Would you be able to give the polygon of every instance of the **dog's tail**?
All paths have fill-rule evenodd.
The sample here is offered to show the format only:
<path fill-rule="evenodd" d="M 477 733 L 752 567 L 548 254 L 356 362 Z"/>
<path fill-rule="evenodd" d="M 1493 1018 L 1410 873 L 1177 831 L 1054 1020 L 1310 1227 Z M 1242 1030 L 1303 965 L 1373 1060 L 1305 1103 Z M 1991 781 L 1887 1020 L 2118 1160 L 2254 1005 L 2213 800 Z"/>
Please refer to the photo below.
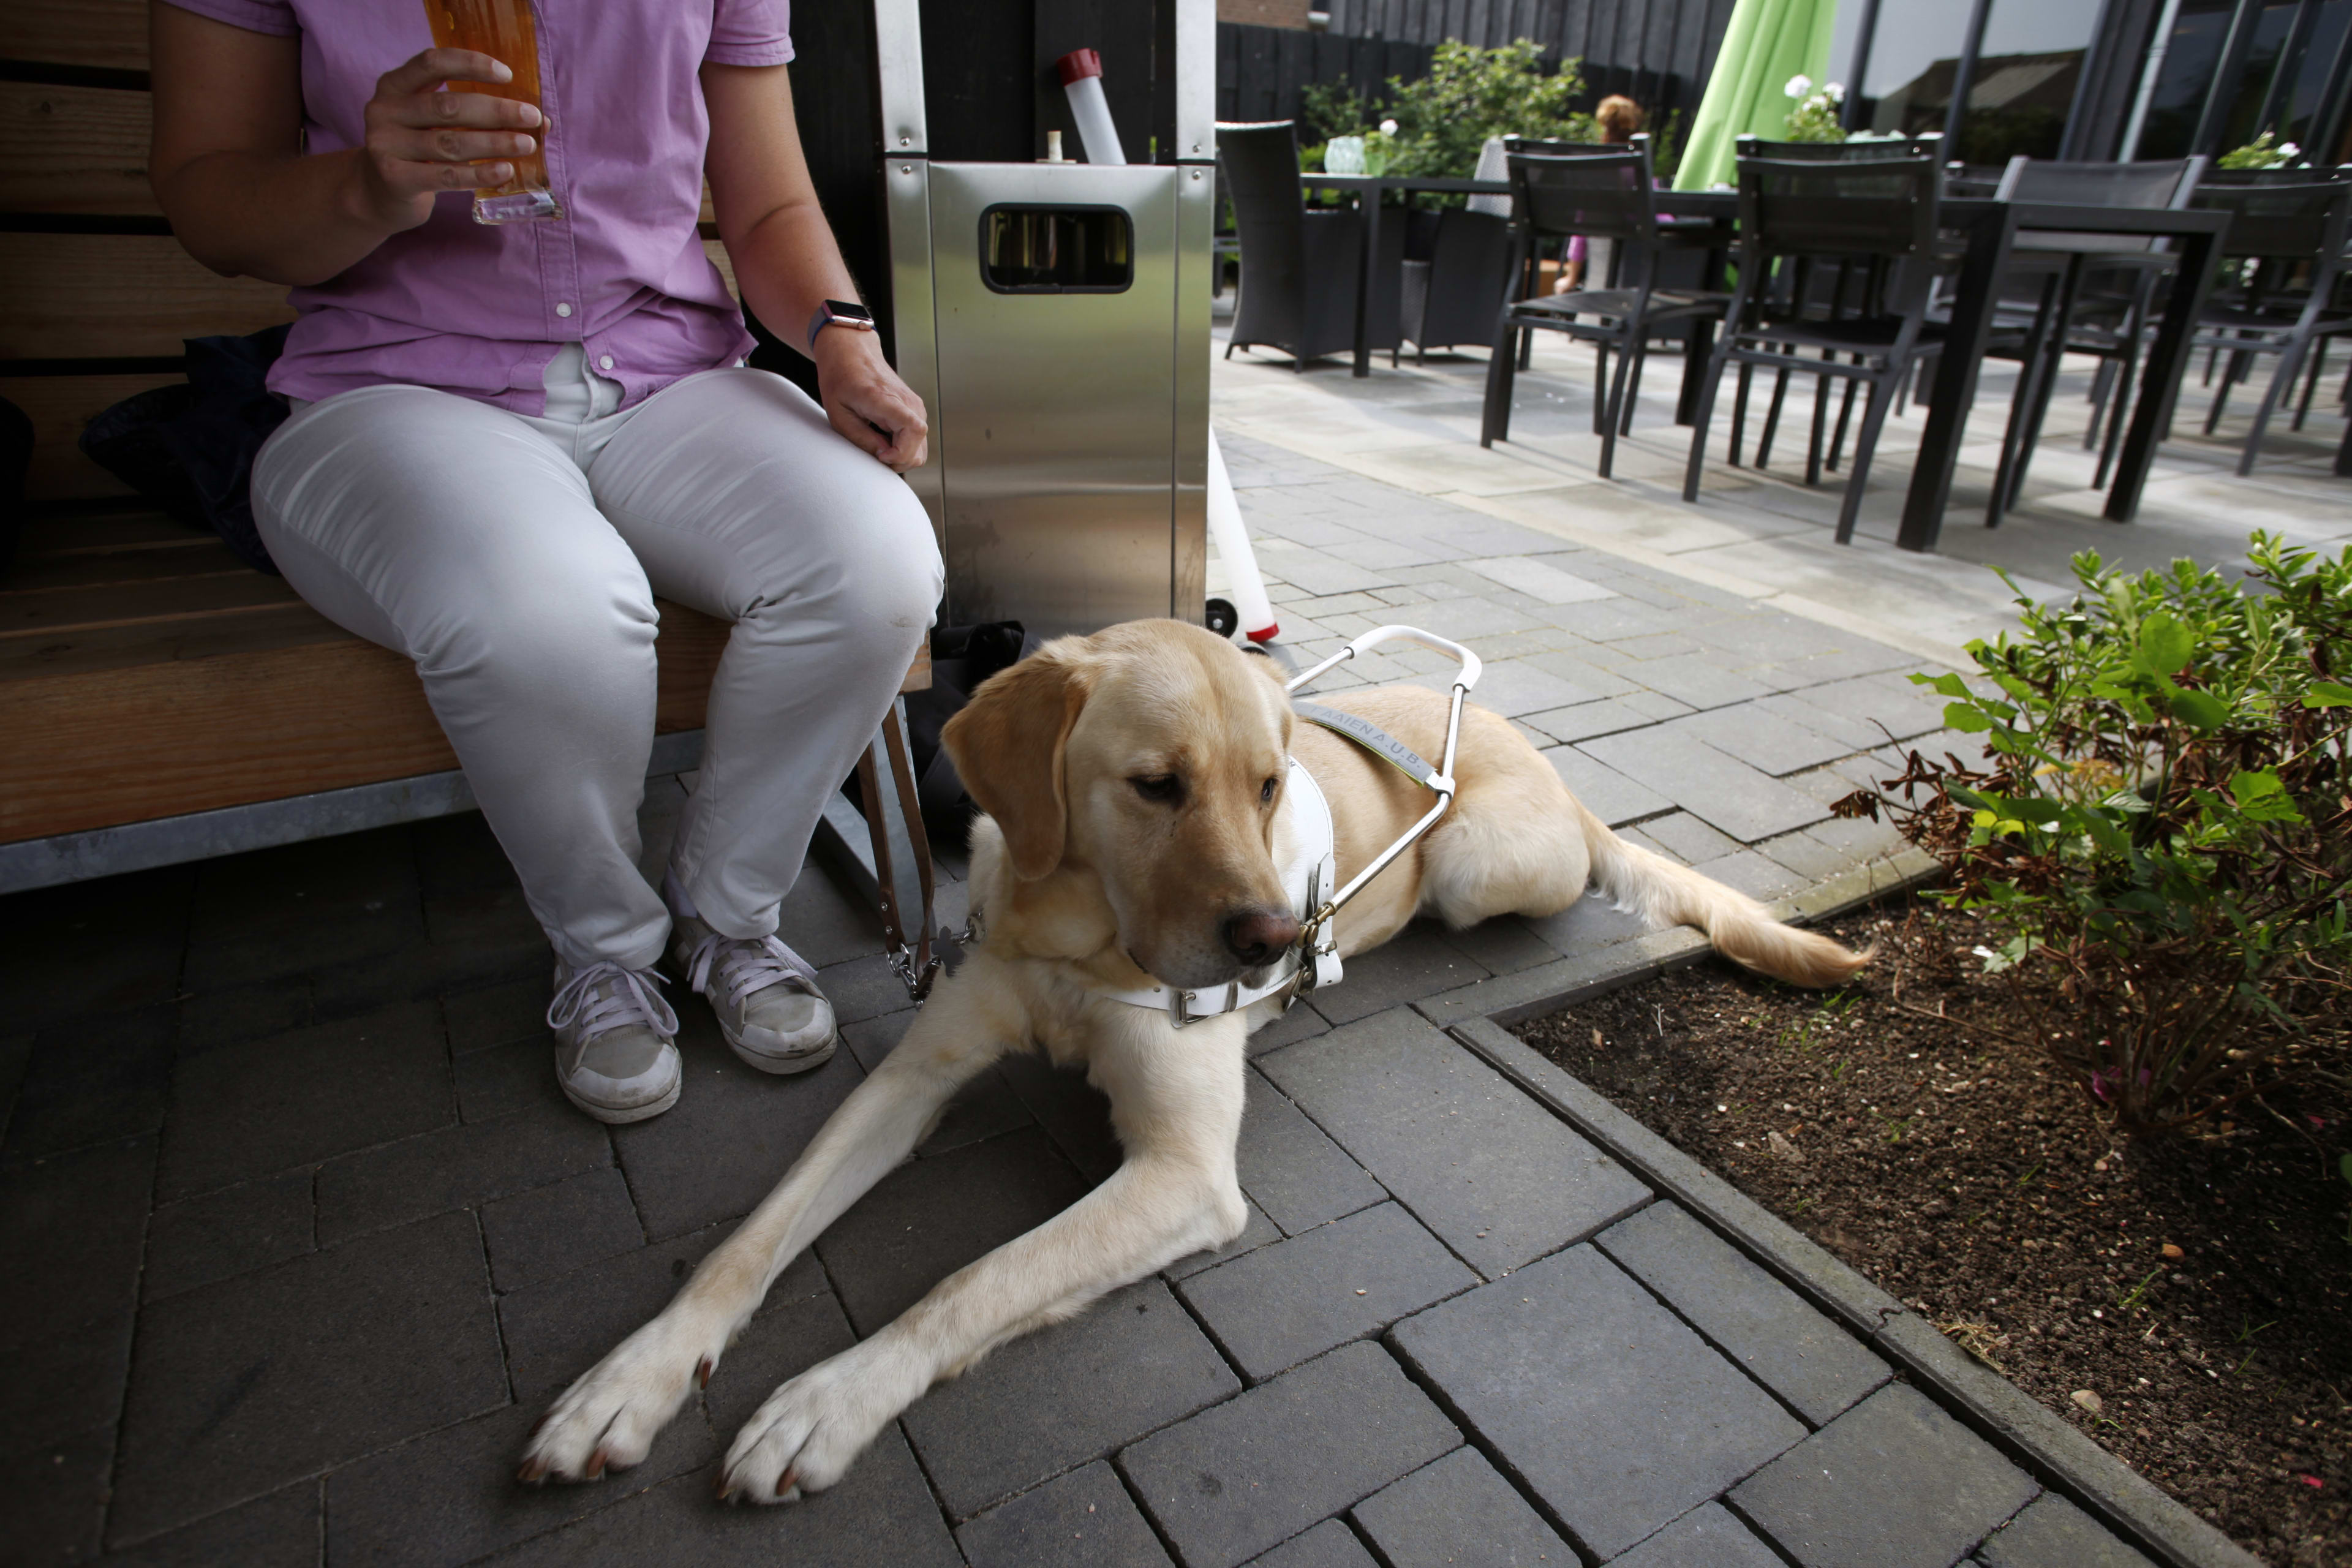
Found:
<path fill-rule="evenodd" d="M 1843 983 L 1871 960 L 1874 948 L 1857 953 L 1825 936 L 1780 923 L 1749 896 L 1623 839 L 1578 801 L 1595 882 L 1620 905 L 1654 926 L 1684 924 L 1704 931 L 1717 950 L 1745 966 L 1794 984 L 1821 988 Z"/>

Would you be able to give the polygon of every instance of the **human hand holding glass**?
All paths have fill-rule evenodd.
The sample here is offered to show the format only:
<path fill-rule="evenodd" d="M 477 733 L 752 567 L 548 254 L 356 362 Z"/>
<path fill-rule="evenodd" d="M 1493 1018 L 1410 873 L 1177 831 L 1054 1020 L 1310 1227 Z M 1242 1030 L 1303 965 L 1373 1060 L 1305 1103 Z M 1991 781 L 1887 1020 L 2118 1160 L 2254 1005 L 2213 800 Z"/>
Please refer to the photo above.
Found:
<path fill-rule="evenodd" d="M 436 48 L 425 50 L 380 78 L 363 113 L 361 204 L 371 220 L 396 232 L 420 226 L 432 215 L 434 198 L 442 191 L 478 187 L 485 179 L 509 184 L 519 177 L 518 163 L 539 156 L 541 117 L 535 105 L 482 91 L 441 90 L 441 85 L 462 79 L 495 82 L 510 74 L 496 58 L 478 52 Z"/>
<path fill-rule="evenodd" d="M 525 124 L 542 127 L 535 24 L 530 0 L 424 0 L 429 24 L 437 47 L 487 58 L 502 68 L 499 75 L 446 79 L 449 95 L 475 95 L 528 106 L 531 113 Z M 563 216 L 549 187 L 542 140 L 532 137 L 528 147 L 510 154 L 513 161 L 478 171 L 485 181 L 503 170 L 503 176 L 476 188 L 472 213 L 477 223 L 490 224 L 552 218 Z"/>

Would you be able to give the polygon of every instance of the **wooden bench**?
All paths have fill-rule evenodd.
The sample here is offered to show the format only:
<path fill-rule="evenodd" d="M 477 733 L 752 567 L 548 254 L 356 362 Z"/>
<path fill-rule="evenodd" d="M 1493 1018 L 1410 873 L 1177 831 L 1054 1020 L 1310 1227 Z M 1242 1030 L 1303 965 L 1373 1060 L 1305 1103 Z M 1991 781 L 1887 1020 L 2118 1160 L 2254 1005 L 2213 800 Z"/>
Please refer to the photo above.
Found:
<path fill-rule="evenodd" d="M 292 318 L 280 286 L 214 277 L 173 240 L 148 184 L 147 0 L 14 0 L 0 10 L 0 394 L 26 410 L 37 426 L 26 526 L 14 567 L 0 584 L 0 892 L 468 809 L 473 801 L 409 662 L 333 626 L 276 578 L 246 568 L 217 541 L 165 519 L 81 455 L 76 441 L 92 416 L 131 394 L 182 379 L 183 338 L 251 331 Z M 662 601 L 655 773 L 695 766 L 708 688 L 729 632 L 727 624 Z M 929 685 L 928 650 L 908 672 L 902 690 Z M 704 244 L 734 284 L 705 208 Z"/>

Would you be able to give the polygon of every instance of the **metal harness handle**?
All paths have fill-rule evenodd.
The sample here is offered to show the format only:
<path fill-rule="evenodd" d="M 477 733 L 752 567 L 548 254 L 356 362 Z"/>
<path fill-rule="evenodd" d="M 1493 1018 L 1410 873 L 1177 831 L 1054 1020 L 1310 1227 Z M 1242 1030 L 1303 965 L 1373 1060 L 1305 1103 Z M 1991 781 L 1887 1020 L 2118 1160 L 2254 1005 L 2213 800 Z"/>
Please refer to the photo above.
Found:
<path fill-rule="evenodd" d="M 1434 772 L 1420 781 L 1439 796 L 1433 807 L 1312 914 L 1300 936 L 1300 952 L 1309 973 L 1318 934 L 1335 913 L 1440 820 L 1458 792 L 1454 772 L 1464 701 L 1484 670 L 1477 655 L 1457 643 L 1415 627 L 1392 625 L 1377 627 L 1355 637 L 1337 652 L 1286 683 L 1286 694 L 1297 691 L 1339 664 L 1391 642 L 1411 642 L 1457 659 L 1462 667 L 1452 685 L 1443 757 Z M 1385 748 L 1350 726 L 1334 731 L 1387 760 L 1395 761 L 1395 752 L 1415 754 L 1370 725 L 1361 726 L 1387 743 Z"/>

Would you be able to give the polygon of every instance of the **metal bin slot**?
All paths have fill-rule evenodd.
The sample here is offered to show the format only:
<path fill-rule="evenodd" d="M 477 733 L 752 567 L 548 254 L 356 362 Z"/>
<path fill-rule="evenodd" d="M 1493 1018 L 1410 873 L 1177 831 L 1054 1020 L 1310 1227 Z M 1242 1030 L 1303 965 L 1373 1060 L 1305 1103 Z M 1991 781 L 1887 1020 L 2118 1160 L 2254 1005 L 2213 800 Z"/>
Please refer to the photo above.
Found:
<path fill-rule="evenodd" d="M 1134 279 L 1133 225 L 1127 211 L 1114 206 L 1002 205 L 988 206 L 981 217 L 980 257 L 982 280 L 992 292 L 1023 294 L 1117 293 L 1129 289 Z"/>

